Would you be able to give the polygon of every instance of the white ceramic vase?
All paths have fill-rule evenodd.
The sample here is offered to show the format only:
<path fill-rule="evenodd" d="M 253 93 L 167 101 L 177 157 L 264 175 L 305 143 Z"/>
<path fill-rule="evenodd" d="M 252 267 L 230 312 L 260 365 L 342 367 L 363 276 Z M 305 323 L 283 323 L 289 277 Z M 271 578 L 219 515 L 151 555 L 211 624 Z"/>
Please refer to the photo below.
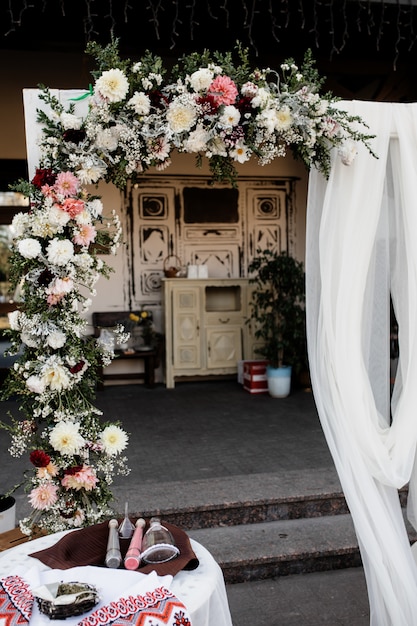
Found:
<path fill-rule="evenodd" d="M 267 368 L 267 374 L 268 390 L 270 395 L 275 398 L 285 398 L 290 394 L 291 386 L 291 380 L 292 370 L 291 366 L 276 368 L 269 366 Z"/>

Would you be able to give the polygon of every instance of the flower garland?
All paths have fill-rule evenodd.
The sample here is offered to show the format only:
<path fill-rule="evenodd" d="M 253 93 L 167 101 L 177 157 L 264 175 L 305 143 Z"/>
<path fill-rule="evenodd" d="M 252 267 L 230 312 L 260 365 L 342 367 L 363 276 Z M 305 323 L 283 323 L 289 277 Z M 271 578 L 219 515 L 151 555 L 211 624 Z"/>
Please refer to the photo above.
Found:
<path fill-rule="evenodd" d="M 100 423 L 101 412 L 93 406 L 98 367 L 109 364 L 114 356 L 113 349 L 86 335 L 86 321 L 83 315 L 92 303 L 85 290 L 95 296 L 95 285 L 100 275 L 108 276 L 110 269 L 97 255 L 94 245 L 107 246 L 114 254 L 119 246 L 121 233 L 119 218 L 114 213 L 109 221 L 102 216 L 103 206 L 101 200 L 91 195 L 82 187 L 80 179 L 70 171 L 57 172 L 50 169 L 38 169 L 31 183 L 22 182 L 16 186 L 31 198 L 30 212 L 17 214 L 12 221 L 13 249 L 10 263 L 12 287 L 20 289 L 22 302 L 18 309 L 9 314 L 10 328 L 8 335 L 12 343 L 9 354 L 17 354 L 23 344 L 23 355 L 17 359 L 2 390 L 2 400 L 16 395 L 22 399 L 20 409 L 25 416 L 23 420 L 12 419 L 11 424 L 0 424 L 11 433 L 10 454 L 16 458 L 26 454 L 34 470 L 24 481 L 33 513 L 19 523 L 22 531 L 30 535 L 35 529 L 52 532 L 93 524 L 112 514 L 109 503 L 112 499 L 110 488 L 114 474 L 128 474 L 127 459 L 121 454 L 128 444 L 128 436 L 118 423 Z"/>
<path fill-rule="evenodd" d="M 169 74 L 163 65 L 162 59 L 147 52 L 139 62 L 120 58 L 117 39 L 104 48 L 95 43 L 88 44 L 87 52 L 94 56 L 99 69 L 92 73 L 95 80 L 94 88 L 90 88 L 89 112 L 85 119 L 75 116 L 73 103 L 68 111 L 46 90 L 42 98 L 51 105 L 53 116 L 39 112 L 39 119 L 46 127 L 45 137 L 41 145 L 44 166 L 74 171 L 84 184 L 104 179 L 124 189 L 128 180 L 137 181 L 142 172 L 152 167 L 162 171 L 170 165 L 173 151 L 195 154 L 198 167 L 206 156 L 214 180 L 236 184 L 237 176 L 236 165 L 255 157 L 260 165 L 266 165 L 278 157 L 284 157 L 289 149 L 309 167 L 316 167 L 327 176 L 330 168 L 332 148 L 337 148 L 344 163 L 350 164 L 355 156 L 357 142 L 364 142 L 372 153 L 368 142 L 373 137 L 359 130 L 367 127 L 359 117 L 352 116 L 337 106 L 338 99 L 329 94 L 322 97 L 319 93 L 323 80 L 319 76 L 310 52 L 306 53 L 301 69 L 290 59 L 281 65 L 281 76 L 271 68 L 251 70 L 247 51 L 237 44 L 236 49 L 241 64 L 234 66 L 231 53 L 194 53 L 181 59 Z"/>
<path fill-rule="evenodd" d="M 114 356 L 113 345 L 87 336 L 85 314 L 89 307 L 99 275 L 107 276 L 110 270 L 97 254 L 103 247 L 116 254 L 122 231 L 115 211 L 109 221 L 104 218 L 101 198 L 90 194 L 85 187 L 104 179 L 123 189 L 129 179 L 134 181 L 151 166 L 161 171 L 170 165 L 173 151 L 196 154 L 197 166 L 207 156 L 214 180 L 236 184 L 236 165 L 255 156 L 261 166 L 291 151 L 297 157 L 328 175 L 333 147 L 338 149 L 343 161 L 349 165 L 356 153 L 355 143 L 362 140 L 368 148 L 371 136 L 358 130 L 364 122 L 340 109 L 331 95 L 319 96 L 320 81 L 309 52 L 300 71 L 291 59 L 281 66 L 282 77 L 270 69 L 250 69 L 246 51 L 237 45 L 240 65 L 234 66 L 231 53 L 195 53 L 181 59 L 168 78 L 160 58 L 147 53 L 138 63 L 120 59 L 117 41 L 103 48 L 92 42 L 86 50 L 95 57 L 99 68 L 93 75 L 96 82 L 87 94 L 90 109 L 84 119 L 76 115 L 74 101 L 66 108 L 44 87 L 40 96 L 51 112 L 38 111 L 38 121 L 43 125 L 39 166 L 32 181 L 21 181 L 13 188 L 30 198 L 30 211 L 12 219 L 13 249 L 10 261 L 11 286 L 22 291 L 22 305 L 10 315 L 10 354 L 17 354 L 23 344 L 23 355 L 18 357 L 2 391 L 2 399 L 19 396 L 24 420 L 12 419 L 11 424 L 0 423 L 13 437 L 9 452 L 14 456 L 27 455 L 34 469 L 24 484 L 34 513 L 20 522 L 22 531 L 29 534 L 37 527 L 48 533 L 93 524 L 113 514 L 108 505 L 112 499 L 110 488 L 115 474 L 128 474 L 127 459 L 122 455 L 129 438 L 119 423 L 100 423 L 101 412 L 93 406 L 98 367 L 108 365 Z M 118 344 L 128 341 L 122 326 L 118 327 Z"/>

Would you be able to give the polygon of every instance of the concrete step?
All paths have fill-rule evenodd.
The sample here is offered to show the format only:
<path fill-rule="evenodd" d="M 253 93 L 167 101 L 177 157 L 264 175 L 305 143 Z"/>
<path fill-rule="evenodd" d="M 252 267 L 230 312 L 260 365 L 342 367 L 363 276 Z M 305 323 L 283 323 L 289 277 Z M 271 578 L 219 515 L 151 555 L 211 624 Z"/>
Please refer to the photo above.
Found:
<path fill-rule="evenodd" d="M 210 551 L 222 569 L 226 583 L 237 583 L 296 574 L 324 571 L 359 566 L 361 562 L 358 545 L 350 514 L 259 523 L 208 529 L 189 530 L 189 536 L 202 544 Z"/>
<path fill-rule="evenodd" d="M 347 513 L 347 506 L 336 473 L 325 468 L 313 471 L 292 471 L 276 473 L 231 476 L 226 478 L 164 483 L 141 483 L 136 494 L 127 494 L 131 514 L 146 516 L 159 515 L 166 521 L 173 523 L 185 529 L 207 528 L 304 518 L 338 515 Z M 122 503 L 119 497 L 119 508 L 122 513 Z"/>

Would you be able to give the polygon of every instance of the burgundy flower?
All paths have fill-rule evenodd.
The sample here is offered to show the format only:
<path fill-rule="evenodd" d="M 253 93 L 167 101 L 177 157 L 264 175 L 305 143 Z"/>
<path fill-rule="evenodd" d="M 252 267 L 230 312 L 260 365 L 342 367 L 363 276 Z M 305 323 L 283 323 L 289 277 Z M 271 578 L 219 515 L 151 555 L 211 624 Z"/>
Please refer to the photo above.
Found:
<path fill-rule="evenodd" d="M 203 108 L 204 113 L 211 115 L 215 114 L 218 110 L 219 106 L 214 97 L 213 96 L 208 94 L 209 95 L 202 96 L 198 98 L 197 99 L 197 103 L 201 105 Z"/>
<path fill-rule="evenodd" d="M 32 180 L 32 184 L 38 188 L 41 189 L 43 185 L 48 185 L 53 186 L 55 182 L 56 178 L 56 174 L 52 170 L 51 168 L 42 169 L 37 167 L 34 178 Z"/>
<path fill-rule="evenodd" d="M 47 467 L 51 460 L 50 456 L 42 450 L 35 450 L 30 453 L 30 462 L 36 467 L 40 468 Z"/>
<path fill-rule="evenodd" d="M 53 279 L 55 275 L 48 269 L 44 269 L 46 270 L 43 270 L 38 279 L 38 284 L 41 286 L 48 286 Z"/>
<path fill-rule="evenodd" d="M 75 374 L 82 370 L 85 364 L 84 360 L 77 363 L 77 364 L 70 368 L 70 372 L 73 374 Z"/>
<path fill-rule="evenodd" d="M 253 113 L 253 108 L 251 105 L 251 99 L 246 97 L 241 97 L 237 103 L 236 106 L 240 113 L 243 115 L 246 113 Z"/>
<path fill-rule="evenodd" d="M 70 142 L 75 144 L 79 144 L 80 143 L 85 139 L 86 135 L 85 130 L 69 129 L 63 133 L 63 137 L 64 141 Z"/>
<path fill-rule="evenodd" d="M 168 105 L 169 101 L 167 97 L 158 90 L 153 91 L 149 93 L 149 98 L 152 106 L 156 108 L 161 109 Z"/>
<path fill-rule="evenodd" d="M 64 471 L 64 475 L 74 475 L 78 473 L 82 468 L 82 466 L 74 466 L 69 468 Z"/>

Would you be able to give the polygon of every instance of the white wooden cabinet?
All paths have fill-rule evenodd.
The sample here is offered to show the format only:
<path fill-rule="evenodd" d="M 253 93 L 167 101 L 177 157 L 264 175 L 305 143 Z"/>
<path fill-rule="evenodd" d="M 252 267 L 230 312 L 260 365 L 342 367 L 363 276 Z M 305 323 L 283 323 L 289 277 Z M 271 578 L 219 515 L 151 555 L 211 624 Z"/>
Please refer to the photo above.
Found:
<path fill-rule="evenodd" d="M 165 320 L 166 350 L 166 386 L 172 389 L 175 385 L 175 379 L 179 377 L 237 374 L 237 364 L 239 360 L 253 358 L 253 344 L 251 330 L 246 322 L 249 312 L 249 287 L 247 279 L 190 279 L 175 278 L 163 279 Z"/>

